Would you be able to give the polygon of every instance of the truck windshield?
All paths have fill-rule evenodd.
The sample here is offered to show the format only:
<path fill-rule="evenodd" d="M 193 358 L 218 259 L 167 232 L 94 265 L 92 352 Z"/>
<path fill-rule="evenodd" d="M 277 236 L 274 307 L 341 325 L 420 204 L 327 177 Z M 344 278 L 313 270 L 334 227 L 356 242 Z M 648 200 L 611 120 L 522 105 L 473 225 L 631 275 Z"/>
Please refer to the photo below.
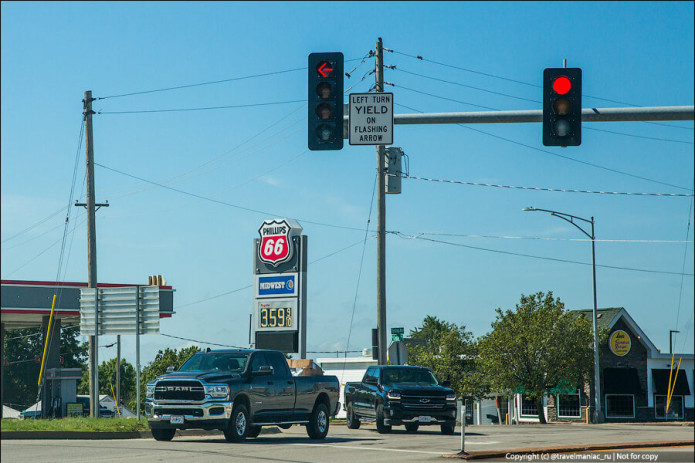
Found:
<path fill-rule="evenodd" d="M 200 352 L 195 354 L 190 358 L 180 367 L 178 371 L 208 371 L 213 370 L 239 372 L 243 371 L 246 365 L 248 358 L 248 354 L 238 353 L 212 352 Z"/>
<path fill-rule="evenodd" d="M 388 368 L 383 371 L 382 376 L 382 384 L 387 385 L 401 384 L 425 386 L 438 385 L 439 383 L 435 376 L 429 370 L 416 368 Z"/>

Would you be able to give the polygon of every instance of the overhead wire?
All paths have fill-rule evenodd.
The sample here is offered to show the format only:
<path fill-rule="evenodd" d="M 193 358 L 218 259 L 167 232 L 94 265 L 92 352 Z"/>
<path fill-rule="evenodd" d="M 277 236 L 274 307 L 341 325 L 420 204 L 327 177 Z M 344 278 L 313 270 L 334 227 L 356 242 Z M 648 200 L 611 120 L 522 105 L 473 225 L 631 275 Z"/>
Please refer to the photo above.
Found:
<path fill-rule="evenodd" d="M 396 231 L 387 232 L 406 239 L 417 239 L 464 248 L 501 254 L 544 260 L 589 266 L 594 265 L 591 263 L 548 257 L 493 249 L 474 246 L 434 239 L 416 235 L 409 236 Z M 596 264 L 596 267 L 639 272 L 672 275 L 678 275 L 692 276 L 695 274 L 689 273 L 665 271 L 627 267 L 615 266 L 600 264 Z"/>
<path fill-rule="evenodd" d="M 676 322 L 675 327 L 678 328 L 679 326 L 679 317 L 682 301 L 684 278 L 682 275 L 680 285 L 679 292 L 677 309 Z M 693 209 L 693 200 L 692 197 L 689 206 L 689 212 L 687 224 L 686 229 L 685 239 L 687 240 L 690 233 L 690 229 Z M 682 267 L 682 272 L 685 272 L 685 268 L 687 259 L 688 245 L 686 240 L 684 247 L 684 253 Z M 684 340 L 688 339 L 692 318 L 692 311 L 690 321 L 686 324 L 687 330 L 685 335 Z M 695 192 L 695 186 L 694 189 Z"/>
<path fill-rule="evenodd" d="M 407 90 L 416 93 L 444 100 L 476 107 L 493 111 L 500 111 L 500 109 L 492 107 L 481 105 L 466 101 L 459 100 L 454 98 L 438 95 L 420 90 L 415 89 L 404 86 L 402 84 L 386 83 L 388 85 Z M 584 126 L 583 130 L 590 130 L 635 138 L 678 143 L 694 145 L 695 142 L 667 138 L 653 137 L 620 132 Z"/>
<path fill-rule="evenodd" d="M 197 83 L 180 85 L 147 90 L 112 95 L 96 98 L 96 100 L 100 100 L 147 94 L 170 91 L 203 86 L 219 84 L 256 78 L 277 75 L 304 70 L 309 69 L 305 66 L 303 67 L 293 68 L 282 70 L 248 75 L 244 76 L 201 82 Z M 350 62 L 360 60 L 364 58 L 356 58 L 352 59 L 346 60 L 343 62 Z"/>
<path fill-rule="evenodd" d="M 683 190 L 689 191 L 692 189 L 649 178 L 624 171 L 603 166 L 593 163 L 557 153 L 520 142 L 498 135 L 494 134 L 478 129 L 473 128 L 463 124 L 453 124 L 460 127 L 511 143 L 540 152 L 581 164 L 622 175 L 628 176 L 634 178 L 653 183 L 655 183 Z M 396 103 L 396 105 L 420 113 L 424 112 L 405 105 Z"/>
<path fill-rule="evenodd" d="M 526 190 L 552 192 L 578 193 L 593 194 L 616 195 L 637 196 L 670 197 L 688 197 L 692 198 L 694 194 L 660 193 L 630 192 L 598 191 L 590 190 L 564 189 L 559 189 L 539 187 L 518 186 L 473 182 L 465 181 L 438 179 L 415 176 L 407 174 L 387 174 L 388 176 L 397 177 L 408 179 L 420 180 L 429 182 L 455 184 L 474 186 L 492 187 L 496 188 Z"/>
<path fill-rule="evenodd" d="M 543 87 L 540 85 L 514 79 L 503 76 L 462 67 L 429 59 L 422 56 L 409 54 L 394 50 L 384 48 L 384 51 L 386 51 L 427 62 L 454 69 L 485 76 L 507 81 L 536 88 L 542 89 Z M 622 101 L 595 96 L 583 93 L 584 97 L 592 98 L 598 100 L 634 107 L 639 107 L 640 105 Z M 677 126 L 666 124 L 658 124 L 663 126 L 688 130 L 693 130 L 693 128 L 687 127 Z M 653 121 L 644 121 L 648 123 Z"/>

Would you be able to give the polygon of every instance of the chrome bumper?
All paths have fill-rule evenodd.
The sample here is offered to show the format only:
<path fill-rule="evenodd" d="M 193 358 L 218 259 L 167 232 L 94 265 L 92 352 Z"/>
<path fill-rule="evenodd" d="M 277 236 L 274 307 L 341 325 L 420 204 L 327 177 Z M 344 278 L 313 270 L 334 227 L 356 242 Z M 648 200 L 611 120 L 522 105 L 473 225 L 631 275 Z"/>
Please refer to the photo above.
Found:
<path fill-rule="evenodd" d="M 208 402 L 193 404 L 169 403 L 146 402 L 145 410 L 145 414 L 149 422 L 170 422 L 172 416 L 183 416 L 186 423 L 190 422 L 214 420 L 228 420 L 232 415 L 233 402 L 221 402 Z M 223 413 L 219 413 L 211 414 L 210 411 L 215 408 L 224 408 Z M 173 414 L 169 411 L 173 409 L 177 410 Z"/>

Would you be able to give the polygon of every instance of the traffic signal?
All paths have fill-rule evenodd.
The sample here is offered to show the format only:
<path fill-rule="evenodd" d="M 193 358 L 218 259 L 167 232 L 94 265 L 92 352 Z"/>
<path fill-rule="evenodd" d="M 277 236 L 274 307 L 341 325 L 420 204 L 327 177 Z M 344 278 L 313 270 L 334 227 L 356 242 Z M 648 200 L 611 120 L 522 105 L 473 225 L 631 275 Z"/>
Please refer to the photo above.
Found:
<path fill-rule="evenodd" d="M 546 68 L 543 75 L 543 145 L 548 146 L 579 146 L 581 142 L 581 114 L 582 72 L 581 68 Z"/>
<path fill-rule="evenodd" d="M 308 58 L 308 146 L 310 150 L 340 150 L 343 146 L 343 87 L 344 57 L 341 52 L 333 52 L 329 53 L 311 53 Z"/>

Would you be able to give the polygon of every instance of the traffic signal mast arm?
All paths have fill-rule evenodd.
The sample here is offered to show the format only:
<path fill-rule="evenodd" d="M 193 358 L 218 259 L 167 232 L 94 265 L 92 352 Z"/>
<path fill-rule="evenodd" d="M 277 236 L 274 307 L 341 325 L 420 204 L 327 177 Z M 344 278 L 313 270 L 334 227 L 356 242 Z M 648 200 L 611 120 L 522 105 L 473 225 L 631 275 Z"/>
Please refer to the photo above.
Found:
<path fill-rule="evenodd" d="M 394 124 L 410 125 L 425 124 L 466 124 L 489 123 L 542 123 L 543 115 L 542 110 L 513 110 L 506 111 L 464 112 L 442 113 L 394 114 Z M 605 108 L 583 108 L 582 113 L 582 122 L 652 121 L 678 121 L 695 119 L 695 106 L 660 106 L 658 107 Z M 348 116 L 344 114 L 344 125 L 348 127 Z"/>

